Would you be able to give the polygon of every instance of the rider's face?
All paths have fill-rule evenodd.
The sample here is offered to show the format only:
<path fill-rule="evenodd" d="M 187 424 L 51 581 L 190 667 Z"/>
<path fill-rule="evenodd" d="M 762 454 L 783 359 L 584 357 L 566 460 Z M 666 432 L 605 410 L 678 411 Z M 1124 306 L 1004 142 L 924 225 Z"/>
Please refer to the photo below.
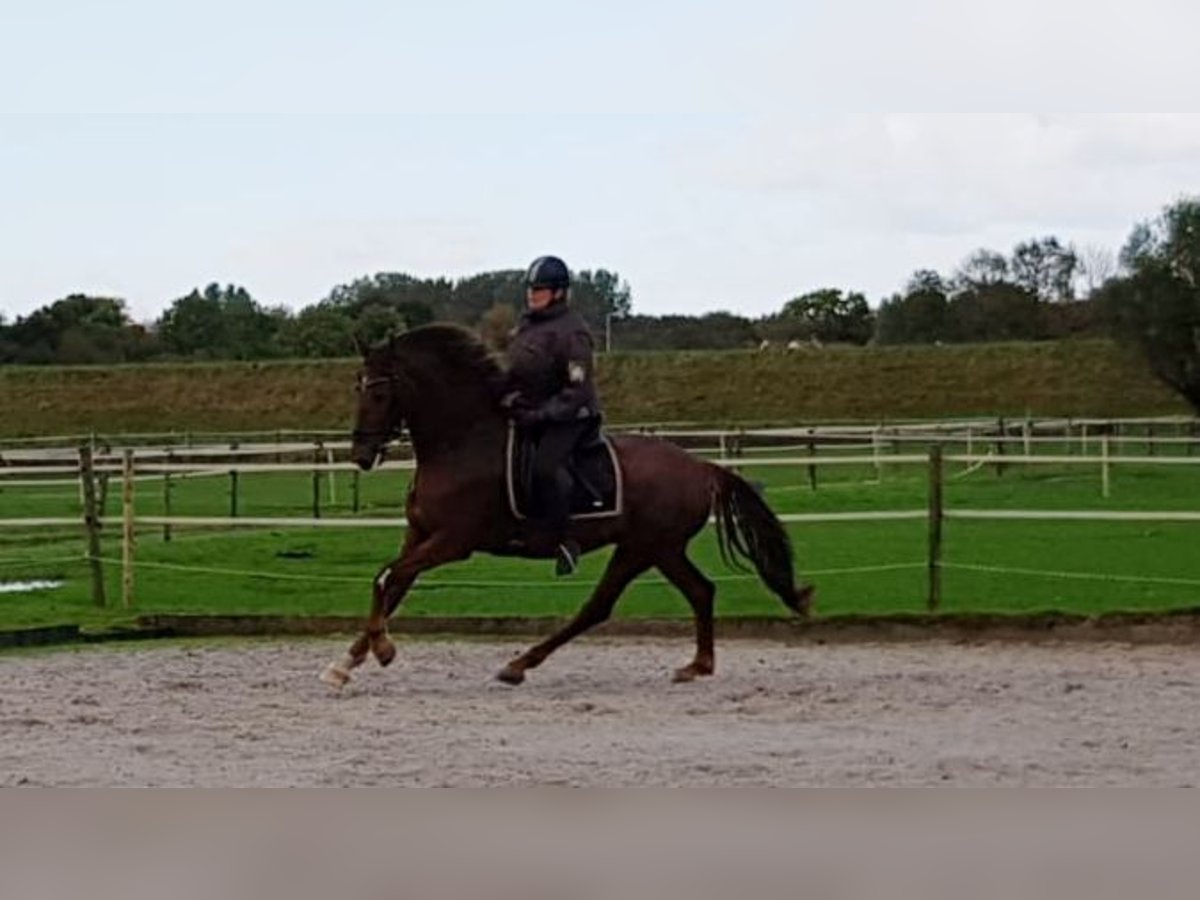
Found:
<path fill-rule="evenodd" d="M 539 311 L 549 306 L 553 299 L 555 291 L 551 288 L 528 288 L 526 293 L 527 305 L 531 310 Z"/>

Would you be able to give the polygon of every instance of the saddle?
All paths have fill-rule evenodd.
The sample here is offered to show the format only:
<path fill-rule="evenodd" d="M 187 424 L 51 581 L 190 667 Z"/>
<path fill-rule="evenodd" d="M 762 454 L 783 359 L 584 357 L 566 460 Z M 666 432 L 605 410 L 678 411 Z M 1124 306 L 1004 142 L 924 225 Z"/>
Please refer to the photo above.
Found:
<path fill-rule="evenodd" d="M 566 465 L 573 483 L 570 500 L 570 516 L 572 521 L 618 517 L 623 509 L 623 482 L 616 451 L 607 435 L 602 434 L 598 424 L 596 428 L 580 441 Z M 506 484 L 510 510 L 516 519 L 523 520 L 533 517 L 533 465 L 536 443 L 523 434 L 510 422 L 506 446 Z"/>

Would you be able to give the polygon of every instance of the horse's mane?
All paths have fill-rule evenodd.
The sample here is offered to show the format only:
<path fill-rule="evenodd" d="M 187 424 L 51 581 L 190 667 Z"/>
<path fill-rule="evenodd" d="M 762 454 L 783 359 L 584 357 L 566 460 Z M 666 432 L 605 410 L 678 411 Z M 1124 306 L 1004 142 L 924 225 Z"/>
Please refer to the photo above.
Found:
<path fill-rule="evenodd" d="M 433 324 L 414 329 L 401 335 L 391 344 L 394 361 L 411 361 L 420 365 L 423 374 L 429 374 L 445 382 L 462 383 L 484 383 L 494 395 L 500 390 L 504 380 L 504 370 L 495 356 L 474 332 L 460 326 L 451 324 Z"/>

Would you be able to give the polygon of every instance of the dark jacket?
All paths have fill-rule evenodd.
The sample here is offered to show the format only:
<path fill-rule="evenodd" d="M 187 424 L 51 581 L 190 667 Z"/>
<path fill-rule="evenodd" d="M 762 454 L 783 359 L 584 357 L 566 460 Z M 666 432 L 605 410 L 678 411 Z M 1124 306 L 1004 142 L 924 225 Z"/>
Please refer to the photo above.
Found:
<path fill-rule="evenodd" d="M 518 410 L 524 411 L 517 421 L 564 422 L 597 418 L 602 414 L 594 382 L 593 339 L 583 318 L 562 301 L 540 311 L 528 311 L 522 316 L 508 350 L 509 368 L 507 391 L 519 392 Z"/>

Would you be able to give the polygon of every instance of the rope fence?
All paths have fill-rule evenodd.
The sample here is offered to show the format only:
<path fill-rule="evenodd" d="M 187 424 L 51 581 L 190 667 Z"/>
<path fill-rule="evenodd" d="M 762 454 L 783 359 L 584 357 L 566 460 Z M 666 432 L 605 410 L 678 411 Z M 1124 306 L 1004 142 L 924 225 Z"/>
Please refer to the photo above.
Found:
<path fill-rule="evenodd" d="M 137 568 L 275 581 L 354 584 L 361 585 L 371 580 L 364 576 L 336 576 L 312 574 L 281 573 L 144 561 L 133 563 Z M 578 589 L 578 585 L 565 581 L 498 579 L 493 580 L 426 578 L 418 581 L 413 589 L 479 588 Z M 905 563 L 806 571 L 806 575 L 812 577 L 828 577 L 923 569 L 927 565 L 923 562 Z M 710 581 L 721 583 L 752 582 L 759 578 L 756 574 L 708 576 Z M 659 577 L 641 577 L 634 584 L 668 586 L 671 582 Z M 120 565 L 122 560 L 110 557 L 99 557 L 99 562 Z"/>

